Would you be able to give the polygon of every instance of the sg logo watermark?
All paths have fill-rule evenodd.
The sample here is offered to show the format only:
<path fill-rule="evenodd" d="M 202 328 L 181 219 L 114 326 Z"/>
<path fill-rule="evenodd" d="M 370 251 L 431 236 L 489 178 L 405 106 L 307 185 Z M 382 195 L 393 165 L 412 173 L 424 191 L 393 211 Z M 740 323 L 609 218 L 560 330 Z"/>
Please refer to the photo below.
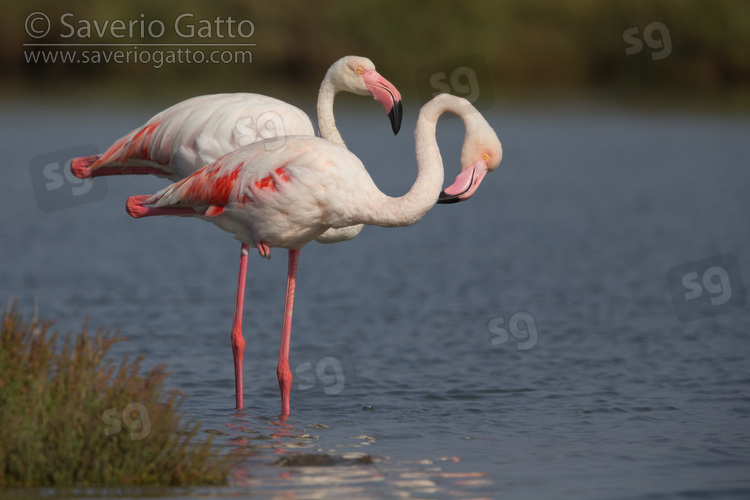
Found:
<path fill-rule="evenodd" d="M 643 30 L 642 38 L 638 27 L 633 27 L 626 29 L 623 33 L 623 40 L 628 45 L 625 49 L 626 56 L 641 53 L 644 47 L 644 42 L 651 50 L 651 58 L 655 61 L 664 59 L 670 55 L 672 51 L 672 46 L 670 33 L 667 27 L 664 23 L 658 21 L 654 21 L 645 26 Z"/>
<path fill-rule="evenodd" d="M 674 266 L 668 272 L 668 281 L 677 318 L 684 322 L 718 315 L 744 308 L 746 304 L 746 293 L 738 261 L 735 255 L 726 254 L 710 258 Z"/>
<path fill-rule="evenodd" d="M 148 412 L 145 406 L 141 403 L 135 402 L 131 402 L 124 407 L 121 412 L 115 407 L 105 409 L 102 413 L 102 420 L 106 426 L 104 435 L 109 436 L 120 433 L 123 425 L 130 431 L 130 440 L 137 441 L 147 438 L 151 431 L 151 424 Z"/>
<path fill-rule="evenodd" d="M 99 154 L 98 149 L 92 145 L 85 145 L 37 156 L 30 160 L 28 166 L 37 205 L 40 210 L 47 213 L 93 202 L 102 200 L 106 197 L 108 192 L 106 182 L 98 178 L 95 183 L 92 179 L 80 179 L 74 176 L 70 170 L 70 161 L 74 158 Z"/>
<path fill-rule="evenodd" d="M 466 99 L 479 110 L 491 108 L 494 103 L 494 97 L 490 75 L 486 61 L 481 55 L 475 54 L 432 64 L 424 66 L 418 69 L 416 74 L 417 84 L 421 99 L 425 103 L 437 95 L 444 93 L 449 93 Z"/>
<path fill-rule="evenodd" d="M 350 348 L 345 345 L 339 345 L 323 348 L 306 348 L 301 360 L 294 368 L 293 390 L 299 394 L 313 393 L 331 396 L 342 395 L 358 395 L 358 383 L 352 354 Z"/>
<path fill-rule="evenodd" d="M 507 328 L 505 317 L 499 317 L 491 319 L 488 324 L 488 330 L 490 334 L 490 342 L 493 347 L 499 347 L 505 345 L 512 338 L 515 343 L 518 351 L 523 351 L 533 348 L 538 343 L 538 333 L 536 324 L 534 318 L 530 313 L 522 311 L 511 315 L 507 323 Z"/>
<path fill-rule="evenodd" d="M 283 118 L 278 112 L 272 111 L 265 111 L 256 117 L 250 116 L 245 116 L 239 119 L 235 124 L 233 132 L 237 143 L 241 146 L 245 146 L 256 142 L 263 141 L 264 149 L 271 151 L 277 150 L 283 147 L 286 142 L 287 134 Z"/>

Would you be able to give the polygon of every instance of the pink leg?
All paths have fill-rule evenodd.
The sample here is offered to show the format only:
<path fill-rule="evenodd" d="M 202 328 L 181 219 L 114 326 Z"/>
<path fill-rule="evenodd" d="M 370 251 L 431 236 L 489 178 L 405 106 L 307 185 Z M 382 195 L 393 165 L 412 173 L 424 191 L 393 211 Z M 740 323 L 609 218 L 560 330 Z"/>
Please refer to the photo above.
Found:
<path fill-rule="evenodd" d="M 247 261 L 249 250 L 249 244 L 242 243 L 236 300 L 231 339 L 235 370 L 236 406 L 240 410 L 243 406 L 243 376 L 242 365 L 245 343 L 242 333 L 242 321 L 244 298 L 246 279 Z"/>
<path fill-rule="evenodd" d="M 169 175 L 169 172 L 157 167 L 146 166 L 142 166 L 113 167 L 96 167 L 93 171 L 89 171 L 89 176 L 93 177 L 115 175 L 153 175 L 165 177 Z"/>
<path fill-rule="evenodd" d="M 77 177 L 83 179 L 101 176 L 116 175 L 141 174 L 141 175 L 148 174 L 160 176 L 166 176 L 169 174 L 165 170 L 157 167 L 137 165 L 139 166 L 100 166 L 91 171 L 91 166 L 100 159 L 100 155 L 94 155 L 92 156 L 76 158 L 71 161 L 71 172 Z"/>
<path fill-rule="evenodd" d="M 289 403 L 292 380 L 292 374 L 289 368 L 289 364 L 288 360 L 289 354 L 291 329 L 294 297 L 296 284 L 297 267 L 299 255 L 299 250 L 293 248 L 289 253 L 288 278 L 287 285 L 283 327 L 277 374 L 281 394 L 282 404 L 282 415 L 288 415 L 290 412 L 290 403 Z"/>
<path fill-rule="evenodd" d="M 142 195 L 140 196 L 132 196 L 127 199 L 126 208 L 128 214 L 135 218 L 160 215 L 195 215 L 200 213 L 191 207 L 150 207 L 146 206 L 151 196 L 149 195 Z"/>

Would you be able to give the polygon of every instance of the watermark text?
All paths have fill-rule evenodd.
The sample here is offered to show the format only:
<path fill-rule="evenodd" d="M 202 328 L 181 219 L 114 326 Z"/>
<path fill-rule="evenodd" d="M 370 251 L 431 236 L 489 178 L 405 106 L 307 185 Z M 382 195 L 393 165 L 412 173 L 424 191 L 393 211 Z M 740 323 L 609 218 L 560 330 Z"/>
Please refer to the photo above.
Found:
<path fill-rule="evenodd" d="M 623 40 L 626 44 L 625 55 L 633 55 L 642 52 L 644 48 L 644 43 L 650 50 L 651 59 L 655 61 L 662 60 L 669 56 L 672 51 L 672 43 L 669 30 L 665 24 L 659 21 L 655 21 L 648 24 L 643 28 L 642 33 L 639 27 L 633 27 L 626 29 L 623 33 Z"/>
<path fill-rule="evenodd" d="M 504 345 L 511 341 L 515 343 L 518 351 L 523 351 L 533 348 L 538 343 L 538 333 L 536 323 L 533 317 L 529 312 L 521 311 L 513 314 L 509 317 L 507 323 L 504 316 L 494 318 L 489 321 L 488 326 L 488 331 L 490 334 L 490 342 L 492 347 L 499 347 Z"/>
<path fill-rule="evenodd" d="M 684 322 L 718 315 L 744 308 L 746 304 L 746 293 L 738 260 L 733 254 L 726 254 L 674 266 L 669 270 L 667 277 L 677 318 Z"/>

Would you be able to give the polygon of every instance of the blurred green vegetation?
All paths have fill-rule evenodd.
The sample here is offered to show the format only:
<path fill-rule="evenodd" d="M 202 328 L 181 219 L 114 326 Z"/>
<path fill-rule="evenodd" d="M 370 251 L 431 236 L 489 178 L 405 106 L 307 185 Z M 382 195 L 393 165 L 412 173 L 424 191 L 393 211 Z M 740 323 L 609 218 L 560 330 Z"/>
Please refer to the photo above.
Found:
<path fill-rule="evenodd" d="M 71 4 L 48 0 L 33 0 L 6 4 L 0 23 L 0 59 L 3 69 L 2 92 L 53 90 L 65 93 L 100 91 L 185 97 L 200 92 L 251 91 L 272 93 L 302 91 L 312 94 L 330 64 L 343 55 L 354 54 L 371 57 L 382 74 L 408 95 L 417 91 L 416 73 L 421 66 L 476 53 L 486 60 L 494 87 L 499 91 L 544 93 L 572 89 L 614 89 L 639 92 L 744 93 L 750 86 L 750 3 L 739 0 L 647 0 L 621 1 L 579 0 L 551 1 L 529 0 L 485 2 L 455 1 L 309 1 L 305 2 L 232 0 L 179 0 L 112 2 L 85 0 Z M 158 69 L 149 64 L 36 64 L 25 61 L 23 43 L 97 42 L 133 44 L 150 42 L 171 43 L 214 43 L 230 41 L 228 37 L 218 38 L 215 28 L 212 38 L 181 38 L 174 33 L 174 20 L 182 13 L 190 13 L 197 30 L 199 20 L 251 20 L 255 30 L 250 38 L 231 40 L 252 43 L 252 64 L 168 64 Z M 66 31 L 59 18 L 63 13 L 73 13 L 67 18 L 75 27 L 80 20 L 162 21 L 167 30 L 160 39 L 133 37 L 60 38 Z M 42 39 L 30 38 L 23 23 L 32 12 L 43 12 L 52 22 L 52 30 Z M 644 30 L 654 22 L 662 22 L 669 32 L 654 30 L 644 40 Z M 640 51 L 633 43 L 634 38 L 643 42 Z"/>

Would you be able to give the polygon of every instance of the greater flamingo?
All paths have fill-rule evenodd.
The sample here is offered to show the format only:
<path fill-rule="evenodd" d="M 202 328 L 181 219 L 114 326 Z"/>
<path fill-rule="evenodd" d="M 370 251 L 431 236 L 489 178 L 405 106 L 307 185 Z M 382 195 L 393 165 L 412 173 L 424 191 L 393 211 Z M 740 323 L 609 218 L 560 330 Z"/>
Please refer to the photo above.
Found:
<path fill-rule="evenodd" d="M 157 114 L 146 123 L 118 140 L 104 154 L 74 159 L 71 163 L 71 171 L 80 178 L 127 174 L 152 174 L 175 181 L 185 178 L 202 167 L 212 163 L 222 156 L 243 146 L 273 137 L 292 135 L 315 136 L 314 127 L 309 117 L 297 107 L 271 97 L 248 93 L 236 93 L 199 96 L 179 103 Z M 333 111 L 333 103 L 336 93 L 344 91 L 362 95 L 370 95 L 384 107 L 391 122 L 393 133 L 399 132 L 402 116 L 402 106 L 400 92 L 376 71 L 373 63 L 367 57 L 347 56 L 338 60 L 329 68 L 321 84 L 317 103 L 318 123 L 321 136 L 343 146 L 344 142 L 336 127 Z M 235 367 L 236 402 L 237 408 L 243 407 L 243 387 L 242 364 L 245 343 L 242 334 L 242 318 L 249 246 L 242 242 L 235 310 L 231 338 Z M 350 227 L 331 229 L 317 238 L 321 243 L 330 243 L 352 239 L 362 230 L 362 224 Z M 210 219 L 224 229 L 222 220 Z"/>
<path fill-rule="evenodd" d="M 415 183 L 405 196 L 394 198 L 383 194 L 375 185 L 361 161 L 344 147 L 319 138 L 298 136 L 285 137 L 282 147 L 269 147 L 273 139 L 249 145 L 226 155 L 188 177 L 152 195 L 130 197 L 125 208 L 132 217 L 163 215 L 189 215 L 224 219 L 223 226 L 244 244 L 256 246 L 263 257 L 269 257 L 271 246 L 290 250 L 283 326 L 277 373 L 282 398 L 282 415 L 289 415 L 289 400 L 292 378 L 288 360 L 298 258 L 300 249 L 330 228 L 346 227 L 356 224 L 369 224 L 388 227 L 413 225 L 437 202 L 452 202 L 467 200 L 473 195 L 486 173 L 497 169 L 502 157 L 502 147 L 494 131 L 478 111 L 465 99 L 442 93 L 423 106 L 416 125 L 415 136 L 418 173 Z M 445 112 L 457 114 L 463 120 L 466 130 L 461 156 L 462 170 L 455 183 L 441 192 L 444 175 L 442 161 L 435 135 L 437 119 Z"/>

